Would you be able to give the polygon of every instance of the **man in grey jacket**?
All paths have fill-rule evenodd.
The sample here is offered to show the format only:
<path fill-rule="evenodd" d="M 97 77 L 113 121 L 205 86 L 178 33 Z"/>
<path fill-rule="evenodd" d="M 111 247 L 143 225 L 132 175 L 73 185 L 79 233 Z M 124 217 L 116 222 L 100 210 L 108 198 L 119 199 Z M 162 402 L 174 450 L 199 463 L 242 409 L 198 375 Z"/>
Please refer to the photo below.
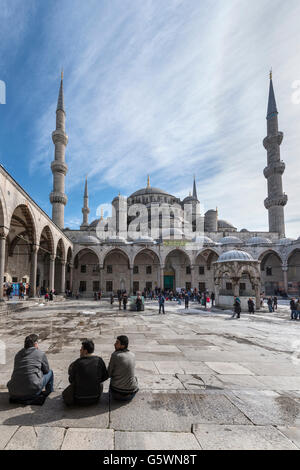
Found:
<path fill-rule="evenodd" d="M 45 388 L 44 396 L 48 396 L 53 390 L 53 382 L 54 378 L 52 370 L 50 370 L 47 358 L 45 353 L 39 350 L 38 343 L 38 336 L 35 334 L 31 334 L 25 338 L 24 347 L 16 354 L 14 362 L 14 368 L 11 379 L 7 385 L 9 392 L 11 401 L 25 402 L 32 400 L 41 395 L 44 388 Z"/>
<path fill-rule="evenodd" d="M 117 337 L 115 344 L 115 352 L 111 356 L 110 362 L 108 368 L 108 374 L 111 379 L 110 384 L 110 392 L 114 400 L 129 401 L 134 397 L 138 390 L 138 382 L 135 376 L 135 354 L 128 350 L 128 337 L 123 335 Z"/>

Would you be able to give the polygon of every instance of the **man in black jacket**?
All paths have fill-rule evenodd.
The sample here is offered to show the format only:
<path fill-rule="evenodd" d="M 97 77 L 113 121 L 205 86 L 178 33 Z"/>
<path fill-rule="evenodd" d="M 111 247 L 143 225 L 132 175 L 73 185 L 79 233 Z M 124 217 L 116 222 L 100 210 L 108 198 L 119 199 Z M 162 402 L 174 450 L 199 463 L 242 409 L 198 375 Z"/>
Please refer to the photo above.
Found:
<path fill-rule="evenodd" d="M 102 382 L 108 379 L 108 373 L 104 361 L 98 356 L 93 356 L 94 348 L 94 344 L 92 340 L 87 339 L 82 342 L 82 346 L 80 350 L 80 358 L 71 364 L 68 371 L 70 385 L 62 392 L 63 399 L 66 405 L 85 405 L 94 404 L 98 402 L 102 394 L 103 390 Z"/>

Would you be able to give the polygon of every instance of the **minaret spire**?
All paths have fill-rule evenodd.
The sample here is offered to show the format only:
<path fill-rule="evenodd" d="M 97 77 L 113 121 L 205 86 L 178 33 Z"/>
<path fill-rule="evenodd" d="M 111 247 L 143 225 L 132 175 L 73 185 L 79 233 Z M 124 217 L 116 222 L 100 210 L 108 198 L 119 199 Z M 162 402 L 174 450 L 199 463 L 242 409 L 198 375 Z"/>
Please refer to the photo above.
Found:
<path fill-rule="evenodd" d="M 147 188 L 150 188 L 150 177 L 148 174 L 147 179 Z"/>
<path fill-rule="evenodd" d="M 84 199 L 84 204 L 82 209 L 83 217 L 83 221 L 80 227 L 80 230 L 84 230 L 88 228 L 88 215 L 90 212 L 90 210 L 88 206 L 88 192 L 87 175 L 85 179 Z"/>
<path fill-rule="evenodd" d="M 63 72 L 62 72 L 56 112 L 56 129 L 52 134 L 52 139 L 55 146 L 55 157 L 51 164 L 51 168 L 53 175 L 53 190 L 50 194 L 50 201 L 52 205 L 52 221 L 62 229 L 64 228 L 64 207 L 67 202 L 67 197 L 64 192 L 65 188 L 65 178 L 68 168 L 65 162 L 65 151 L 68 141 L 68 137 L 65 131 L 65 115 L 63 85 Z"/>
<path fill-rule="evenodd" d="M 285 170 L 285 164 L 280 158 L 280 146 L 283 139 L 283 133 L 278 131 L 278 113 L 273 86 L 272 75 L 272 70 L 270 74 L 269 97 L 268 101 L 267 122 L 267 136 L 262 143 L 267 151 L 267 166 L 264 170 L 264 175 L 268 183 L 268 197 L 265 199 L 264 204 L 269 214 L 269 231 L 278 233 L 280 237 L 285 237 L 284 207 L 288 200 L 287 195 L 283 193 L 282 176 Z"/>
<path fill-rule="evenodd" d="M 198 199 L 197 196 L 196 183 L 195 179 L 195 175 L 194 174 L 193 189 L 193 198 Z"/>

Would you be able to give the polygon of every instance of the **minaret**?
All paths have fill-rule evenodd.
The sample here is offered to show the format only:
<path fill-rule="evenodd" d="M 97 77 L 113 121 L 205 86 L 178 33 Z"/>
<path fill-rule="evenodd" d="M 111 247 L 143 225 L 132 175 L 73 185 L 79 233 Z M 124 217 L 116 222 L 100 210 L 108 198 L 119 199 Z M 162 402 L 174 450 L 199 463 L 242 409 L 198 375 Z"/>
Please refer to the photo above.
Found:
<path fill-rule="evenodd" d="M 87 180 L 87 176 L 85 180 L 84 200 L 84 204 L 82 209 L 83 217 L 83 221 L 81 227 L 80 225 L 80 230 L 84 230 L 88 228 L 88 215 L 90 212 L 90 210 L 88 206 L 88 193 Z"/>
<path fill-rule="evenodd" d="M 284 207 L 288 200 L 287 195 L 283 193 L 282 178 L 285 168 L 285 163 L 280 158 L 280 146 L 283 139 L 283 133 L 278 131 L 278 114 L 272 80 L 272 70 L 270 73 L 270 83 L 267 116 L 267 136 L 262 143 L 267 151 L 267 166 L 264 170 L 264 175 L 267 180 L 268 188 L 268 197 L 265 199 L 264 204 L 269 214 L 269 232 L 277 232 L 281 238 L 285 236 Z"/>
<path fill-rule="evenodd" d="M 52 205 L 52 219 L 55 224 L 62 229 L 64 228 L 64 207 L 67 202 L 67 197 L 64 192 L 65 188 L 65 178 L 68 168 L 65 162 L 65 149 L 68 142 L 68 137 L 65 132 L 65 111 L 64 106 L 63 83 L 63 71 L 61 74 L 61 80 L 59 93 L 56 112 L 56 129 L 52 134 L 52 139 L 55 146 L 55 157 L 51 164 L 51 168 L 53 175 L 53 190 L 50 194 L 50 201 Z"/>

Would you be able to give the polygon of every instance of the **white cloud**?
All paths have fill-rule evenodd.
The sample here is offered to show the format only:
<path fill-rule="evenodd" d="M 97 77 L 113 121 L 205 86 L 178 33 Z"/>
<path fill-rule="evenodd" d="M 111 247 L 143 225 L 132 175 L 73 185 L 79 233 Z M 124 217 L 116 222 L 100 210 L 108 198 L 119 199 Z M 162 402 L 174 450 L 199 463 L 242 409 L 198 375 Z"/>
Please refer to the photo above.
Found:
<path fill-rule="evenodd" d="M 47 19 L 46 42 L 49 46 L 44 52 L 41 80 L 54 90 L 41 116 L 33 122 L 36 139 L 31 170 L 47 172 L 54 153 L 50 138 L 55 122 L 55 102 L 58 85 L 53 64 L 64 62 L 65 74 L 65 97 L 69 143 L 67 150 L 68 175 L 66 180 L 69 200 L 78 185 L 83 186 L 83 171 L 88 172 L 90 193 L 102 203 L 101 189 L 129 194 L 146 185 L 146 174 L 151 173 L 151 183 L 176 195 L 185 195 L 192 189 L 192 174 L 196 174 L 199 197 L 207 209 L 218 206 L 220 217 L 231 221 L 235 226 L 252 230 L 268 230 L 268 216 L 263 204 L 267 190 L 263 169 L 266 165 L 266 152 L 261 144 L 266 132 L 266 114 L 268 90 L 268 70 L 272 66 L 274 70 L 274 84 L 279 112 L 280 129 L 286 133 L 282 146 L 282 157 L 287 166 L 283 179 L 284 189 L 290 197 L 286 210 L 288 236 L 300 236 L 299 218 L 299 144 L 300 106 L 291 102 L 293 80 L 300 79 L 298 48 L 300 37 L 299 23 L 300 5 L 298 1 L 263 0 L 257 3 L 241 0 L 200 2 L 193 0 L 171 2 L 115 0 L 108 3 L 92 1 L 85 5 L 77 1 L 60 3 L 60 14 L 50 7 Z M 78 203 L 78 213 L 81 207 L 81 199 Z"/>

